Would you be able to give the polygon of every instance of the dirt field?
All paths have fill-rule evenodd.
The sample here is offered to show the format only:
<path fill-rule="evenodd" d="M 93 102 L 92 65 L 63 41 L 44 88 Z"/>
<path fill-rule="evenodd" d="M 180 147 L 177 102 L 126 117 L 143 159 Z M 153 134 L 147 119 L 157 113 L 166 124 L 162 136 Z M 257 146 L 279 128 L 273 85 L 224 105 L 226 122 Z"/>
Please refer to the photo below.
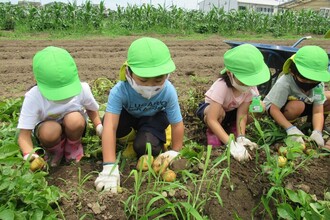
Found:
<path fill-rule="evenodd" d="M 96 38 L 85 40 L 0 40 L 0 99 L 23 96 L 28 89 L 35 84 L 32 72 L 32 58 L 37 51 L 51 45 L 65 48 L 72 54 L 77 64 L 81 80 L 91 82 L 100 77 L 106 77 L 112 80 L 117 79 L 119 70 L 126 57 L 127 50 L 130 44 L 137 37 L 122 37 L 118 38 Z M 88 214 L 85 219 L 126 219 L 122 202 L 132 193 L 133 179 L 125 181 L 133 164 L 127 168 L 122 177 L 122 185 L 126 189 L 123 194 L 116 195 L 104 194 L 97 194 L 93 185 L 96 175 L 84 184 L 84 191 L 80 193 L 74 190 L 79 181 L 78 167 L 82 168 L 83 176 L 92 171 L 101 171 L 100 161 L 83 160 L 78 166 L 64 165 L 52 170 L 49 179 L 50 184 L 55 184 L 71 196 L 61 201 L 61 208 L 67 220 L 79 219 L 83 214 Z M 224 38 L 216 37 L 200 40 L 189 40 L 171 37 L 159 37 L 168 45 L 177 67 L 176 71 L 169 78 L 177 88 L 181 105 L 184 105 L 190 88 L 196 85 L 196 77 L 200 80 L 200 90 L 206 90 L 217 77 L 219 72 L 223 67 L 223 53 L 231 47 L 223 42 Z M 236 214 L 242 219 L 251 219 L 252 210 L 260 202 L 260 198 L 270 186 L 268 181 L 260 175 L 260 167 L 256 166 L 255 162 L 239 163 L 233 160 L 231 168 L 232 180 L 235 190 L 224 188 L 221 192 L 224 208 L 211 199 L 203 213 L 211 219 L 235 219 Z M 330 157 L 320 159 L 316 159 L 305 169 L 300 169 L 292 176 L 286 179 L 286 184 L 292 184 L 298 186 L 302 184 L 309 186 L 309 194 L 314 194 L 322 200 L 324 191 L 329 190 L 330 177 L 329 173 L 330 167 Z M 302 45 L 311 44 L 319 45 L 330 52 L 330 40 L 314 37 L 313 39 L 303 42 Z M 260 40 L 258 42 L 289 46 L 293 44 L 295 40 Z M 92 207 L 97 204 L 103 207 L 100 211 Z M 257 219 L 263 219 L 258 212 L 253 216 Z M 189 120 L 186 124 L 186 133 L 189 134 Z"/>

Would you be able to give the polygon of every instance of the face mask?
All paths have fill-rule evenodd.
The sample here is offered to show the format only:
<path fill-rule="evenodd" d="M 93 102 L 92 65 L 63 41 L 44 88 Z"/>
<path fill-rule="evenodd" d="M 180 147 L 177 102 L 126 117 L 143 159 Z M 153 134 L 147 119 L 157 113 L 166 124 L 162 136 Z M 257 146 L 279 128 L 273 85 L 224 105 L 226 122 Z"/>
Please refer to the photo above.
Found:
<path fill-rule="evenodd" d="M 296 84 L 299 88 L 306 92 L 310 91 L 312 89 L 318 85 L 320 83 L 304 83 L 299 81 L 295 75 L 294 77 L 293 77 Z"/>
<path fill-rule="evenodd" d="M 128 74 L 126 74 L 126 77 L 128 82 L 134 90 L 138 93 L 143 97 L 147 99 L 149 99 L 153 97 L 159 93 L 163 88 L 164 86 L 164 82 L 162 85 L 158 86 L 142 86 L 137 84 L 132 77 Z"/>
<path fill-rule="evenodd" d="M 233 87 L 239 91 L 243 93 L 244 93 L 250 90 L 250 87 L 249 86 L 245 86 L 237 84 L 236 81 L 236 79 L 235 81 L 232 74 L 230 74 L 230 77 L 229 77 Z"/>

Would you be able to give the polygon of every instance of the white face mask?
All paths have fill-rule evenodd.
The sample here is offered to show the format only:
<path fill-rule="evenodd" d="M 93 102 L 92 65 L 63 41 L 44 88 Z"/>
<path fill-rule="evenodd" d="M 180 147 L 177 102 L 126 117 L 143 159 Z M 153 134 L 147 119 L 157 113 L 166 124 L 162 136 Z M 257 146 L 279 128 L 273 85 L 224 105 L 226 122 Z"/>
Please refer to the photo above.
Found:
<path fill-rule="evenodd" d="M 147 99 L 149 99 L 153 97 L 159 93 L 163 88 L 165 83 L 159 86 L 142 86 L 137 84 L 132 77 L 128 74 L 126 74 L 126 78 L 128 82 L 134 90 L 138 93 L 143 97 Z"/>
<path fill-rule="evenodd" d="M 250 90 L 251 88 L 252 87 L 246 86 L 245 86 L 237 84 L 236 80 L 235 80 L 233 75 L 231 73 L 229 77 L 233 87 L 239 91 L 243 93 L 244 93 Z"/>

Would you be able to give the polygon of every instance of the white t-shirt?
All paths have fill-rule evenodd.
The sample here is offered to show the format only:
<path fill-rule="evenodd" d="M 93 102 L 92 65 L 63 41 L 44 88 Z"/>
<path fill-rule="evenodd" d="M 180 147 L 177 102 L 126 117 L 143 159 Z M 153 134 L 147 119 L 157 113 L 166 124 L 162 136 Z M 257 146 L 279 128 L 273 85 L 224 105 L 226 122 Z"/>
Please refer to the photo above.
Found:
<path fill-rule="evenodd" d="M 225 80 L 221 78 L 216 80 L 210 88 L 205 94 L 205 101 L 206 103 L 210 103 L 212 101 L 219 103 L 223 108 L 226 112 L 231 111 L 238 108 L 243 102 L 251 102 L 252 98 L 252 94 L 250 90 L 253 90 L 255 94 L 259 94 L 257 87 L 253 86 L 251 89 L 246 92 L 243 93 L 237 97 L 234 96 L 232 88 L 229 88 L 226 84 Z"/>
<path fill-rule="evenodd" d="M 86 110 L 96 111 L 100 108 L 94 97 L 88 84 L 84 82 L 80 85 L 82 85 L 82 90 L 80 94 L 71 98 L 65 100 L 59 101 L 51 101 L 45 98 L 41 93 L 38 87 L 39 86 L 35 86 L 28 91 L 25 95 L 25 97 L 20 114 L 17 129 L 25 129 L 32 130 L 40 122 L 46 120 L 52 120 L 61 121 L 66 114 L 70 112 L 77 111 L 81 112 L 87 119 Z"/>

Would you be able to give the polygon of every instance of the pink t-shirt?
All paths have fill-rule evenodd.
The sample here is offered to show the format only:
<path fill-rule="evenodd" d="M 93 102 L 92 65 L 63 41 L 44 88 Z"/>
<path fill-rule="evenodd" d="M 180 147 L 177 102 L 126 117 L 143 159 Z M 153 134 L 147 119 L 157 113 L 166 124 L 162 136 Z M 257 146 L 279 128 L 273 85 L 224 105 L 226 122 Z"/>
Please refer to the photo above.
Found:
<path fill-rule="evenodd" d="M 247 90 L 249 91 L 243 93 L 237 97 L 234 96 L 232 88 L 229 88 L 226 84 L 226 83 L 223 79 L 219 78 L 213 84 L 210 88 L 205 94 L 205 101 L 206 103 L 210 103 L 212 101 L 216 102 L 222 105 L 222 106 L 226 112 L 233 110 L 237 108 L 244 102 L 251 102 L 252 98 L 252 94 L 250 90 Z M 260 95 L 256 86 L 255 86 L 250 88 L 255 91 L 255 95 Z"/>

